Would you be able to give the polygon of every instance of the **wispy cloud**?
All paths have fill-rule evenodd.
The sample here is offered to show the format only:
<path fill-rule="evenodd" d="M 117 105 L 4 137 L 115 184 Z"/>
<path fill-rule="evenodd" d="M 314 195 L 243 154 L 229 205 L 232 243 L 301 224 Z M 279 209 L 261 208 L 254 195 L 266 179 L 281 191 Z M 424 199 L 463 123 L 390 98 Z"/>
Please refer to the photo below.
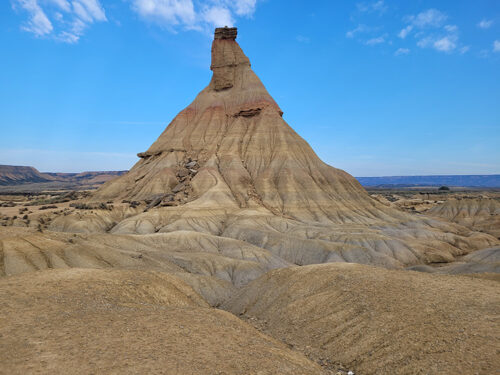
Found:
<path fill-rule="evenodd" d="M 406 48 L 400 48 L 396 50 L 394 54 L 396 56 L 404 55 L 408 55 L 410 53 L 410 49 Z"/>
<path fill-rule="evenodd" d="M 449 53 L 455 50 L 459 47 L 459 43 L 458 28 L 456 25 L 444 25 L 443 30 L 433 35 L 420 39 L 417 43 L 418 46 L 424 48 L 429 47 L 433 48 L 438 51 L 443 52 Z M 464 50 L 462 46 L 460 52 L 463 53 L 467 51 L 468 47 Z"/>
<path fill-rule="evenodd" d="M 493 43 L 493 52 L 498 52 L 496 53 L 500 52 L 500 40 L 495 40 Z"/>
<path fill-rule="evenodd" d="M 409 25 L 402 29 L 401 29 L 398 35 L 401 39 L 405 39 L 410 33 L 413 29 L 413 25 Z"/>
<path fill-rule="evenodd" d="M 53 29 L 53 25 L 43 10 L 38 4 L 37 0 L 19 0 L 13 5 L 14 7 L 17 5 L 23 9 L 28 13 L 29 19 L 21 28 L 25 31 L 27 31 L 32 33 L 39 37 L 46 35 L 51 33 Z"/>
<path fill-rule="evenodd" d="M 148 22 L 154 23 L 173 31 L 181 29 L 202 31 L 214 26 L 234 26 L 238 17 L 251 17 L 256 10 L 257 0 L 123 0 L 130 4 L 132 10 L 142 19 Z M 107 21 L 105 11 L 99 0 L 11 0 L 12 5 L 15 10 L 26 13 L 28 18 L 21 27 L 24 31 L 32 33 L 37 37 L 47 37 L 67 43 L 77 43 L 91 24 Z"/>
<path fill-rule="evenodd" d="M 417 46 L 421 48 L 431 48 L 437 51 L 449 53 L 457 50 L 461 53 L 467 52 L 470 47 L 466 46 L 460 47 L 459 38 L 459 29 L 457 25 L 445 24 L 449 17 L 447 14 L 436 9 L 429 9 L 414 15 L 405 16 L 404 20 L 408 25 L 401 29 L 398 35 L 401 39 L 405 39 L 410 33 L 414 32 L 414 36 L 419 39 L 417 41 Z"/>
<path fill-rule="evenodd" d="M 405 17 L 404 20 L 408 25 L 401 29 L 398 35 L 401 39 L 405 39 L 414 29 L 418 29 L 435 28 L 442 26 L 448 17 L 445 13 L 435 9 L 429 9 L 415 15 L 410 15 Z"/>
<path fill-rule="evenodd" d="M 457 25 L 449 23 L 449 15 L 438 9 L 430 8 L 417 13 L 404 16 L 401 20 L 403 24 L 396 33 L 399 39 L 412 42 L 421 48 L 428 48 L 445 53 L 453 53 L 466 54 L 472 47 L 460 42 L 460 31 Z M 395 41 L 389 37 L 389 34 L 380 35 L 382 28 L 369 26 L 361 23 L 356 27 L 346 32 L 346 37 L 352 39 L 356 38 L 359 42 L 369 46 L 381 45 L 385 43 L 392 45 Z M 361 12 L 370 12 L 387 7 L 383 1 L 378 1 L 374 2 L 364 2 L 356 4 L 357 9 Z M 403 55 L 409 53 L 411 47 L 402 45 L 394 53 L 395 56 Z M 483 20 L 482 27 L 487 27 L 491 26 L 491 21 Z"/>
<path fill-rule="evenodd" d="M 477 25 L 478 27 L 482 29 L 486 29 L 490 28 L 493 24 L 493 20 L 482 19 Z"/>
<path fill-rule="evenodd" d="M 180 28 L 191 30 L 202 30 L 210 26 L 234 26 L 236 17 L 249 17 L 253 15 L 257 4 L 257 0 L 212 0 L 194 3 L 193 0 L 131 0 L 132 4 L 132 9 L 145 21 L 152 22 L 171 30 L 176 30 Z"/>
<path fill-rule="evenodd" d="M 359 24 L 357 27 L 352 30 L 346 32 L 346 37 L 349 38 L 353 38 L 358 34 L 370 31 L 371 29 L 365 25 L 363 24 Z"/>
<path fill-rule="evenodd" d="M 436 50 L 446 52 L 450 52 L 456 48 L 457 46 L 456 41 L 457 37 L 453 35 L 448 35 L 450 36 L 445 36 L 434 41 L 433 41 L 432 45 Z"/>
<path fill-rule="evenodd" d="M 460 54 L 464 54 L 468 52 L 470 50 L 470 46 L 464 46 L 460 48 L 459 49 Z"/>
<path fill-rule="evenodd" d="M 444 22 L 448 19 L 448 16 L 444 13 L 436 9 L 429 9 L 416 15 L 412 15 L 405 17 L 406 22 L 414 26 L 419 28 L 434 27 L 438 27 L 442 26 Z"/>
<path fill-rule="evenodd" d="M 381 14 L 387 11 L 388 8 L 385 3 L 384 0 L 376 0 L 378 1 L 370 2 L 361 2 L 356 4 L 357 9 L 361 12 L 365 12 L 369 13 L 373 12 L 377 12 Z"/>
<path fill-rule="evenodd" d="M 70 2 L 67 0 L 12 0 L 12 5 L 15 10 L 21 10 L 26 12 L 28 16 L 28 20 L 21 26 L 22 30 L 32 33 L 37 37 L 51 37 L 57 40 L 70 43 L 74 43 L 78 41 L 88 27 L 95 22 L 103 22 L 107 21 L 104 9 L 98 0 L 73 0 Z"/>
<path fill-rule="evenodd" d="M 380 37 L 371 38 L 364 43 L 371 46 L 384 43 L 386 40 L 385 41 L 385 36 L 378 36 Z"/>

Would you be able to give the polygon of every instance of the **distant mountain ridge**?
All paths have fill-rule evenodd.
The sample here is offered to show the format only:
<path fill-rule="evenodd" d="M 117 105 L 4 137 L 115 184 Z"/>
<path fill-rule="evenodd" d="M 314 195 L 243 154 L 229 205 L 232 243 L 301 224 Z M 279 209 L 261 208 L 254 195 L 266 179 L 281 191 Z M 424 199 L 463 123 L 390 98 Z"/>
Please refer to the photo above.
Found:
<path fill-rule="evenodd" d="M 28 166 L 22 166 L 0 165 L 0 185 L 16 185 L 26 183 L 32 183 L 47 182 L 54 181 L 54 178 L 49 175 L 40 172 L 36 169 L 32 167 Z"/>
<path fill-rule="evenodd" d="M 416 176 L 394 176 L 372 177 L 355 177 L 363 186 L 368 187 L 400 186 L 400 187 L 423 186 L 444 186 L 471 187 L 478 187 L 493 188 L 500 187 L 500 174 L 496 174 L 492 175 L 438 175 Z"/>
<path fill-rule="evenodd" d="M 96 171 L 76 173 L 62 173 L 40 172 L 35 168 L 30 166 L 22 166 L 0 165 L 0 186 L 7 187 L 37 186 L 51 188 L 55 187 L 68 188 L 75 188 L 80 186 L 89 187 L 102 184 L 113 178 L 126 173 L 126 171 Z"/>

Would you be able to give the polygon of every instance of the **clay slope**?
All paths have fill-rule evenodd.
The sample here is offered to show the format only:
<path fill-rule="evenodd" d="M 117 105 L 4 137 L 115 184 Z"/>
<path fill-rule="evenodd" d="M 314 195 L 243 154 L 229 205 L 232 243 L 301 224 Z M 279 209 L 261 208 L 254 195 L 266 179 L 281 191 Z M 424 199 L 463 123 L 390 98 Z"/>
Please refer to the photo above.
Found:
<path fill-rule="evenodd" d="M 340 363 L 358 374 L 488 374 L 495 373 L 500 367 L 498 353 L 500 336 L 498 330 L 500 296 L 497 282 L 472 278 L 440 275 L 432 275 L 407 271 L 394 271 L 354 264 L 329 264 L 275 270 L 244 287 L 224 308 L 253 323 L 263 331 L 285 342 L 300 351 L 334 369 Z"/>
<path fill-rule="evenodd" d="M 213 309 L 191 288 L 176 277 L 154 272 L 73 269 L 69 270 L 48 271 L 0 279 L 0 336 L 0 372 L 7 374 L 47 373 L 54 374 L 203 374 L 323 374 L 322 369 L 299 353 L 294 352 L 281 343 L 259 332 L 227 312 Z"/>
<path fill-rule="evenodd" d="M 461 274 L 472 275 L 496 280 L 500 281 L 500 247 L 495 247 L 476 251 L 461 258 L 454 262 L 438 267 L 432 267 L 423 265 L 412 267 L 410 269 L 424 272 L 446 274 Z"/>
<path fill-rule="evenodd" d="M 110 232 L 117 234 L 146 234 L 162 232 L 192 231 L 233 238 L 269 250 L 289 263 L 306 264 L 340 261 L 356 262 L 399 268 L 414 264 L 452 261 L 456 256 L 497 244 L 498 240 L 488 235 L 476 233 L 468 229 L 428 218 L 419 218 L 381 204 L 370 197 L 353 177 L 322 162 L 307 143 L 283 120 L 281 110 L 252 70 L 249 61 L 235 40 L 236 29 L 217 29 L 212 48 L 212 80 L 188 107 L 179 113 L 151 147 L 138 155 L 141 159 L 127 174 L 107 183 L 96 192 L 92 200 L 146 200 L 149 204 L 149 211 L 116 223 Z"/>
<path fill-rule="evenodd" d="M 7 276 L 49 269 L 87 268 L 102 269 L 112 268 L 132 270 L 153 270 L 176 274 L 184 280 L 207 299 L 213 305 L 217 305 L 233 291 L 234 287 L 239 287 L 275 268 L 286 267 L 291 265 L 266 250 L 241 241 L 194 232 L 161 233 L 149 235 L 109 235 L 105 234 L 73 235 L 66 233 L 40 233 L 32 229 L 22 228 L 0 228 L 0 276 Z"/>
<path fill-rule="evenodd" d="M 462 199 L 456 199 L 448 200 L 442 204 L 431 208 L 426 214 L 432 216 L 439 217 L 482 232 L 488 233 L 500 239 L 500 203 L 497 199 L 491 198 L 464 198 Z"/>

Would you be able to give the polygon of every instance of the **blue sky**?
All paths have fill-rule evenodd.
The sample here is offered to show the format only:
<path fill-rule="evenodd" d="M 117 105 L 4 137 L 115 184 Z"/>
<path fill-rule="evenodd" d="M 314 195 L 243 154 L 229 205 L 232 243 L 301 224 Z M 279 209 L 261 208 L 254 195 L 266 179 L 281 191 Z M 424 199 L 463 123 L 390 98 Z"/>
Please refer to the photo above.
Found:
<path fill-rule="evenodd" d="M 9 0 L 0 2 L 0 128 L 0 164 L 32 165 L 42 171 L 127 170 L 137 161 L 136 153 L 146 150 L 176 114 L 191 102 L 210 80 L 210 48 L 214 26 L 235 24 L 239 29 L 238 42 L 252 62 L 252 66 L 283 110 L 285 120 L 308 141 L 323 160 L 356 176 L 435 174 L 481 174 L 500 173 L 500 2 L 496 0 L 405 1 L 387 0 L 360 1 L 206 0 Z"/>

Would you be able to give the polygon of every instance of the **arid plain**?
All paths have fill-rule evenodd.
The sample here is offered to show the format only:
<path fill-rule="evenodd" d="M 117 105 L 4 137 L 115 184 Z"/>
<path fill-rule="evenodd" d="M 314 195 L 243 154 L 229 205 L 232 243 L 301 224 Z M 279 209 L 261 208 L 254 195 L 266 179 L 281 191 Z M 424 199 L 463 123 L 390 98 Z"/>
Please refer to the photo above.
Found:
<path fill-rule="evenodd" d="M 217 28 L 212 47 L 212 80 L 190 105 L 179 113 L 148 150 L 138 153 L 139 162 L 126 174 L 89 175 L 79 188 L 77 176 L 54 191 L 62 176 L 45 177 L 32 171 L 23 171 L 51 191 L 35 189 L 0 195 L 0 374 L 38 373 L 267 374 L 457 374 L 492 374 L 500 371 L 499 347 L 500 197 L 499 191 L 366 191 L 352 176 L 321 161 L 310 147 L 282 118 L 283 113 L 251 68 L 250 61 L 236 42 L 236 28 Z"/>

